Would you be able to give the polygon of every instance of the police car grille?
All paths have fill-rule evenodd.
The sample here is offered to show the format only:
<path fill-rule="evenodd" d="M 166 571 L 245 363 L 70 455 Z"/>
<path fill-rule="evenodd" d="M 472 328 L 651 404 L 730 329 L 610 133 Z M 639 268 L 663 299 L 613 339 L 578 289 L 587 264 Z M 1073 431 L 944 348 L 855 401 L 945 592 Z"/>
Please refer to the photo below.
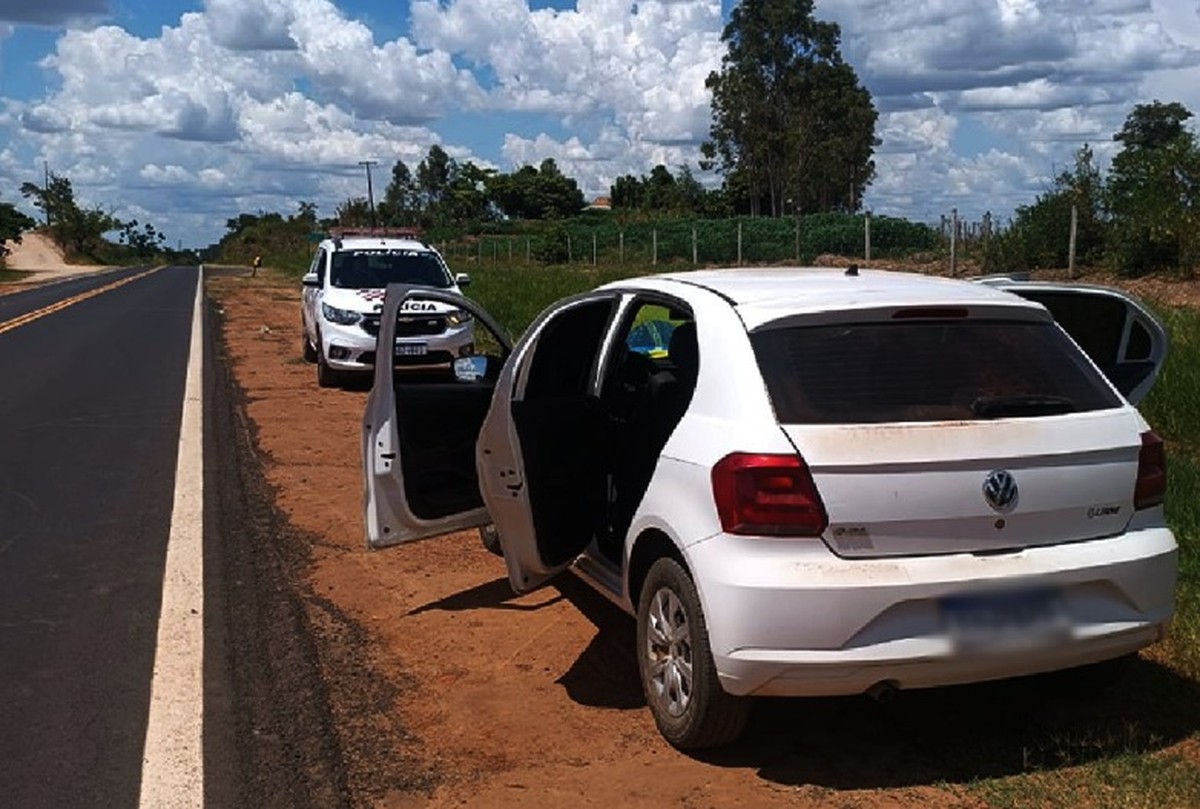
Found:
<path fill-rule="evenodd" d="M 436 335 L 443 333 L 446 329 L 446 320 L 444 316 L 436 315 L 404 315 L 397 319 L 396 337 L 410 337 Z M 377 336 L 380 328 L 380 319 L 378 315 L 373 315 L 363 318 L 362 327 L 369 335 Z"/>

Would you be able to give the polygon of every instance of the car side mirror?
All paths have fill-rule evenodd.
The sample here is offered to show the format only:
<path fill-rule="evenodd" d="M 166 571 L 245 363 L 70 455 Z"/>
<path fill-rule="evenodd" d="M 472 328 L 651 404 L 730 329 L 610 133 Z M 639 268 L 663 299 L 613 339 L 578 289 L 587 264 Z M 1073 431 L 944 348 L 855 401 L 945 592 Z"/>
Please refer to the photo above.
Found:
<path fill-rule="evenodd" d="M 471 279 L 468 273 L 459 273 L 455 275 L 455 282 L 458 287 L 464 288 L 471 283 Z"/>
<path fill-rule="evenodd" d="M 318 276 L 315 274 L 306 274 L 302 279 L 302 285 L 305 287 L 311 287 L 315 288 L 320 286 L 320 282 Z"/>

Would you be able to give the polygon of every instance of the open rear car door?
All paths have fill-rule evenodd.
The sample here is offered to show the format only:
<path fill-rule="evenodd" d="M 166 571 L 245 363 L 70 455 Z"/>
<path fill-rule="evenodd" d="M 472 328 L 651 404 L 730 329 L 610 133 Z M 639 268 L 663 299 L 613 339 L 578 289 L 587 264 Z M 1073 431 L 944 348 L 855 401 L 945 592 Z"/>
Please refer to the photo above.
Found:
<path fill-rule="evenodd" d="M 372 549 L 483 525 L 491 520 L 481 496 L 476 463 L 476 443 L 491 402 L 496 381 L 512 347 L 502 328 L 479 305 L 454 293 L 422 287 L 394 284 L 387 288 L 377 341 L 374 381 L 363 416 L 362 453 L 366 539 Z M 449 303 L 475 319 L 475 354 L 456 359 L 449 369 L 395 369 L 387 359 L 393 351 L 401 305 L 411 298 Z"/>
<path fill-rule="evenodd" d="M 1138 300 L 1115 289 L 1097 286 L 1047 283 L 1001 278 L 986 278 L 979 281 L 1044 305 L 1058 323 L 1075 341 L 1130 403 L 1136 406 L 1152 387 L 1166 357 L 1168 344 L 1167 334 L 1161 322 Z"/>
<path fill-rule="evenodd" d="M 386 292 L 375 356 L 384 358 L 395 341 L 396 322 L 403 302 L 412 297 L 449 303 L 475 317 L 475 356 L 457 359 L 452 370 L 434 376 L 406 374 L 378 361 L 363 420 L 364 511 L 368 546 L 378 548 L 494 523 L 514 591 L 530 591 L 571 565 L 591 540 L 603 510 L 602 434 L 595 385 L 597 358 L 617 304 L 617 296 L 590 294 L 566 300 L 537 319 L 514 351 L 496 322 L 480 306 L 455 294 L 402 285 L 390 285 Z"/>

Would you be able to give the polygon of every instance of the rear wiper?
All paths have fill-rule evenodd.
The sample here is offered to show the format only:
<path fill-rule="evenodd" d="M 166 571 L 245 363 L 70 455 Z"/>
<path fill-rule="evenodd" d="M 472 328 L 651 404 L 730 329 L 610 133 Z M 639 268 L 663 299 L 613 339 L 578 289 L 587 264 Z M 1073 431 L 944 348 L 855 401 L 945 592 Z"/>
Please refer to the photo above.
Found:
<path fill-rule="evenodd" d="M 1063 396 L 1038 394 L 1018 394 L 1003 396 L 985 396 L 977 398 L 971 403 L 970 408 L 975 415 L 986 419 L 1008 417 L 1028 417 L 1065 414 L 1076 411 L 1074 400 Z"/>

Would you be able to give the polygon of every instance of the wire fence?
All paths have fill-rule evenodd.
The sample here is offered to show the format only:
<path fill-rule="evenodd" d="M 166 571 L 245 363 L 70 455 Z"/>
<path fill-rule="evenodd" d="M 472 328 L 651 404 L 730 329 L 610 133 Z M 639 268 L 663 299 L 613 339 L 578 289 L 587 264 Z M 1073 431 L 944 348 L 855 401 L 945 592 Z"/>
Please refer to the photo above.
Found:
<path fill-rule="evenodd" d="M 748 218 L 713 220 L 666 220 L 650 223 L 557 224 L 538 232 L 511 234 L 484 234 L 434 242 L 450 264 L 487 266 L 550 264 L 601 266 L 625 265 L 674 267 L 737 266 L 794 264 L 804 265 L 834 257 L 870 262 L 896 262 L 907 260 L 923 265 L 938 264 L 952 275 L 978 271 L 978 258 L 1000 231 L 990 213 L 977 220 L 965 220 L 954 210 L 932 225 L 870 215 L 816 215 L 793 218 Z"/>

